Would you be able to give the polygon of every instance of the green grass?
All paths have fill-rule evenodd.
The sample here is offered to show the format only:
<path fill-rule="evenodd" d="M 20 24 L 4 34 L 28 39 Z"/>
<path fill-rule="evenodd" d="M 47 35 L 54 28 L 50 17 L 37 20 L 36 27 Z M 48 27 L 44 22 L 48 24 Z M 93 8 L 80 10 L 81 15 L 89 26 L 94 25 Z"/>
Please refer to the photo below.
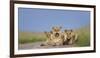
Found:
<path fill-rule="evenodd" d="M 88 27 L 84 27 L 86 28 L 82 28 L 77 30 L 78 34 L 78 42 L 77 40 L 76 45 L 81 47 L 86 46 L 90 46 L 90 31 Z"/>
<path fill-rule="evenodd" d="M 30 43 L 32 43 L 42 41 L 46 41 L 46 37 L 44 33 L 40 33 L 30 32 L 19 32 L 19 41 L 18 39 L 19 44 Z M 76 30 L 75 31 L 77 32 L 78 36 L 78 41 L 76 42 L 76 46 L 81 47 L 86 46 L 90 46 L 90 30 L 88 26 L 87 27 L 83 27 Z"/>
<path fill-rule="evenodd" d="M 41 41 L 45 41 L 46 39 L 46 37 L 42 34 L 44 33 L 37 33 L 25 32 L 20 32 L 19 35 L 19 42 L 18 40 L 19 44 L 30 43 L 32 43 Z"/>

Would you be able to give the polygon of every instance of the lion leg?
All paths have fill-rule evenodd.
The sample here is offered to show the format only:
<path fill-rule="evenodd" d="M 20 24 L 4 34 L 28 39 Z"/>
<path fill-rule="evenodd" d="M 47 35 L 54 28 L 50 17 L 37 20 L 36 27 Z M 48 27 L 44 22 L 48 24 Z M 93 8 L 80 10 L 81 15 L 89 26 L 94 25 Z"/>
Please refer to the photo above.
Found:
<path fill-rule="evenodd" d="M 78 35 L 76 33 L 74 42 L 77 42 L 78 40 Z"/>
<path fill-rule="evenodd" d="M 68 42 L 69 45 L 73 44 L 73 39 L 70 39 Z"/>
<path fill-rule="evenodd" d="M 41 44 L 40 46 L 46 46 L 50 45 L 50 41 L 48 39 L 46 42 Z"/>

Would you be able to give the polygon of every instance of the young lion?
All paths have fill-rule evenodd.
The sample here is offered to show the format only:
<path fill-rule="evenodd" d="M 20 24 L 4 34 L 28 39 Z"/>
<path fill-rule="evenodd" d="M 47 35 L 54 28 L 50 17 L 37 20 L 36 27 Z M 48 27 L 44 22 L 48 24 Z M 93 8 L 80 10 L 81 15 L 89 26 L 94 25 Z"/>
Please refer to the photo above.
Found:
<path fill-rule="evenodd" d="M 52 30 L 51 39 L 53 39 L 52 42 L 54 46 L 64 45 L 63 44 L 63 42 L 61 29 L 63 27 L 52 27 Z"/>
<path fill-rule="evenodd" d="M 45 44 L 41 44 L 43 45 L 47 45 L 56 46 L 63 45 L 63 41 L 62 36 L 61 27 L 52 27 L 52 31 L 50 32 L 45 32 L 47 38 L 47 42 L 46 40 Z"/>
<path fill-rule="evenodd" d="M 72 30 L 64 30 L 64 44 L 71 44 L 76 43 L 74 42 L 78 39 L 78 35 Z"/>
<path fill-rule="evenodd" d="M 44 32 L 47 38 L 46 42 L 43 44 L 41 44 L 41 46 L 52 45 L 51 41 L 52 43 L 51 34 L 53 32 Z"/>

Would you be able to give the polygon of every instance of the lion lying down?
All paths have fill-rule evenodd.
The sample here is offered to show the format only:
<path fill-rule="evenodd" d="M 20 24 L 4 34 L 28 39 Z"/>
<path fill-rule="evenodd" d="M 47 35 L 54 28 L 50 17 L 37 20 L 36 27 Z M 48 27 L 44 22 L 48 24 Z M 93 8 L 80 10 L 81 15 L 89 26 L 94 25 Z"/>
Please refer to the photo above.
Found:
<path fill-rule="evenodd" d="M 48 46 L 48 45 L 52 46 L 56 46 L 67 45 L 74 44 L 76 41 L 78 37 L 78 35 L 72 30 L 63 30 L 65 31 L 61 32 L 61 27 L 52 27 L 52 30 L 49 32 L 44 32 L 47 38 L 46 42 L 43 44 L 40 45 L 43 46 Z"/>

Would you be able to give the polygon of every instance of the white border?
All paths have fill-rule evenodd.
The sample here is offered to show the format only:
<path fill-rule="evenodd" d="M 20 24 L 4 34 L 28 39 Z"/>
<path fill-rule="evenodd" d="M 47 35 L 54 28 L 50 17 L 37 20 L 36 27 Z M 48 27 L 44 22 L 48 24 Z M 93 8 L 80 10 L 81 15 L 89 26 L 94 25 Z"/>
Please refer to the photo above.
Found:
<path fill-rule="evenodd" d="M 96 0 L 16 0 L 19 1 L 34 1 L 43 2 L 47 2 L 60 3 L 67 3 L 80 4 L 91 5 L 95 5 L 96 4 Z"/>
<path fill-rule="evenodd" d="M 93 38 L 95 37 L 94 36 L 95 35 L 93 35 L 94 33 L 93 34 L 94 29 L 93 26 L 94 28 L 94 23 L 93 25 L 94 19 L 93 21 L 94 15 L 93 17 L 94 11 L 93 13 L 93 8 L 88 8 L 74 7 L 69 7 L 57 6 L 53 6 L 39 5 L 34 5 L 20 4 L 15 4 L 14 7 L 15 7 L 14 10 L 14 31 L 15 29 L 14 34 L 14 46 L 15 50 L 14 48 L 15 53 L 13 54 L 29 54 L 33 53 L 31 54 L 39 53 L 43 53 L 56 52 L 60 52 L 69 51 L 67 52 L 72 51 L 80 51 L 93 50 L 94 44 L 93 46 L 94 40 Z M 91 36 L 92 36 L 91 39 L 90 43 L 90 47 L 80 47 L 66 48 L 61 48 L 47 49 L 37 49 L 31 50 L 33 49 L 27 50 L 18 50 L 18 7 L 31 8 L 36 8 L 49 9 L 56 9 L 69 10 L 77 10 L 90 11 L 91 15 L 90 14 L 91 19 L 91 23 L 90 21 L 91 27 Z"/>

